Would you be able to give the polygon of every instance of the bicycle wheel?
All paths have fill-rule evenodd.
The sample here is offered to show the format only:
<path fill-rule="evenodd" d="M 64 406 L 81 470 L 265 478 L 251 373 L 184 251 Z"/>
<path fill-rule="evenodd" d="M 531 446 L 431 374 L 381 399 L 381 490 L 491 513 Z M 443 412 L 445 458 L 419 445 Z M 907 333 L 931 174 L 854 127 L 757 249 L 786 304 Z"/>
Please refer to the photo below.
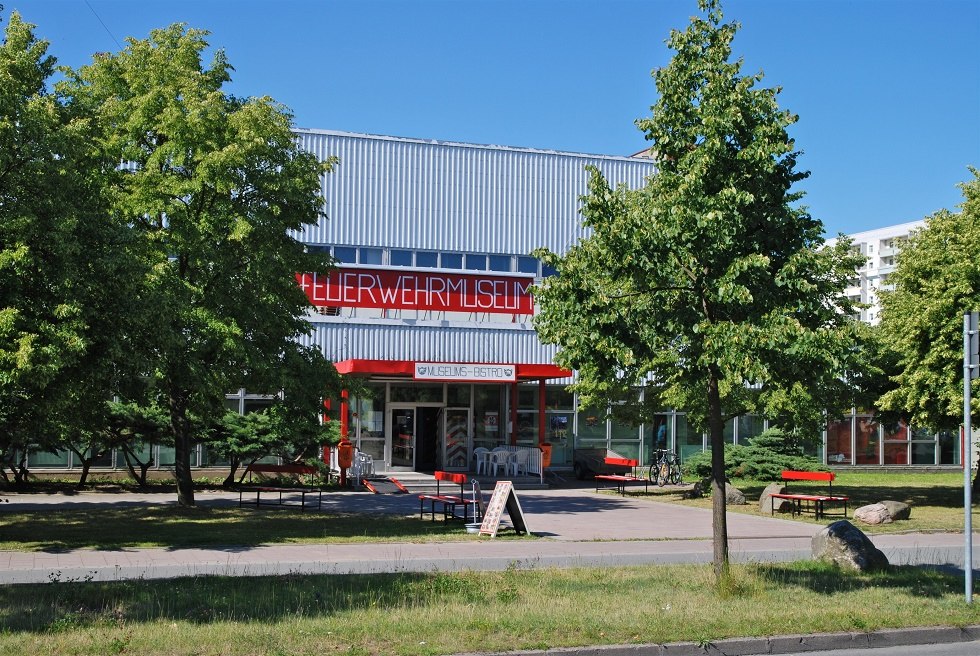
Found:
<path fill-rule="evenodd" d="M 665 461 L 661 461 L 658 465 L 658 486 L 663 487 L 667 482 L 670 474 L 669 469 L 669 464 Z"/>
<path fill-rule="evenodd" d="M 650 465 L 648 471 L 648 479 L 649 483 L 654 484 L 658 484 L 659 474 L 659 465 L 656 461 Z"/>
<path fill-rule="evenodd" d="M 681 483 L 682 477 L 681 471 L 678 463 L 675 461 L 670 464 L 670 483 L 673 485 L 677 485 Z"/>

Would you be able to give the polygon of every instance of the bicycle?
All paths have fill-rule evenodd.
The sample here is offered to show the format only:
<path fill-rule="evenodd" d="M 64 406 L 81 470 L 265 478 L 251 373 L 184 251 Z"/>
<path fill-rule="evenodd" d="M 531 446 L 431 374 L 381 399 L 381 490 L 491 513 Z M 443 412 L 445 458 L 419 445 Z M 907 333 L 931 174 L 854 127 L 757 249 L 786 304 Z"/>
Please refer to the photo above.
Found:
<path fill-rule="evenodd" d="M 648 481 L 661 487 L 669 483 L 673 485 L 679 484 L 682 478 L 680 469 L 679 460 L 674 452 L 661 449 L 657 449 L 654 454 L 654 457 L 648 469 Z"/>

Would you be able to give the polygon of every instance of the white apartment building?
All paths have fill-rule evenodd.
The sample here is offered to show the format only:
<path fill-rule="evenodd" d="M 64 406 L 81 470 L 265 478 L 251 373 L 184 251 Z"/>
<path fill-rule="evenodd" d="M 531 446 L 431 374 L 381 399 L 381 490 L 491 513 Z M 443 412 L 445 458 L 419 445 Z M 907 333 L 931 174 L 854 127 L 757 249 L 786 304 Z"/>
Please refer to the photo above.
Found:
<path fill-rule="evenodd" d="M 888 278 L 895 269 L 896 257 L 911 233 L 925 227 L 925 220 L 920 220 L 851 234 L 852 249 L 865 257 L 864 263 L 858 268 L 845 291 L 846 296 L 851 300 L 866 305 L 855 318 L 875 326 L 879 323 L 881 310 L 878 292 L 882 289 L 890 289 Z M 836 244 L 837 238 L 828 240 L 828 245 Z"/>

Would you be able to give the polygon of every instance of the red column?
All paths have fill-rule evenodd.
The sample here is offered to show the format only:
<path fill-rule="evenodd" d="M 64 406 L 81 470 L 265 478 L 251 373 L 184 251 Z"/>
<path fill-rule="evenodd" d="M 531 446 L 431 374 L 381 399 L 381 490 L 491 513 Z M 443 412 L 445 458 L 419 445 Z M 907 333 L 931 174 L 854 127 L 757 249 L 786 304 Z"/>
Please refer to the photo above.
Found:
<path fill-rule="evenodd" d="M 342 439 L 349 437 L 349 394 L 347 389 L 342 389 L 341 394 L 340 423 L 340 435 Z"/>

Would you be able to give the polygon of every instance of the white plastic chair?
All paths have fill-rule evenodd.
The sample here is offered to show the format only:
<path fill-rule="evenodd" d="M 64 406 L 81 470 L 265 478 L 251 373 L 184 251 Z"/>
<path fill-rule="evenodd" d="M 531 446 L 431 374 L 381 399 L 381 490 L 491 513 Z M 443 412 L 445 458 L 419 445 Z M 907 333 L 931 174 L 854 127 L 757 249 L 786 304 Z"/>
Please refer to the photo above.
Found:
<path fill-rule="evenodd" d="M 515 452 L 515 471 L 514 469 L 515 476 L 521 474 L 528 475 L 530 452 L 525 449 L 520 449 Z"/>
<path fill-rule="evenodd" d="M 488 472 L 490 461 L 490 450 L 484 447 L 478 447 L 473 450 L 473 454 L 475 462 L 475 472 L 478 474 L 487 474 Z"/>
<path fill-rule="evenodd" d="M 496 448 L 491 454 L 490 466 L 494 477 L 498 477 L 498 470 L 503 469 L 504 476 L 511 475 L 516 475 L 517 463 L 516 454 L 505 449 L 497 450 Z"/>

